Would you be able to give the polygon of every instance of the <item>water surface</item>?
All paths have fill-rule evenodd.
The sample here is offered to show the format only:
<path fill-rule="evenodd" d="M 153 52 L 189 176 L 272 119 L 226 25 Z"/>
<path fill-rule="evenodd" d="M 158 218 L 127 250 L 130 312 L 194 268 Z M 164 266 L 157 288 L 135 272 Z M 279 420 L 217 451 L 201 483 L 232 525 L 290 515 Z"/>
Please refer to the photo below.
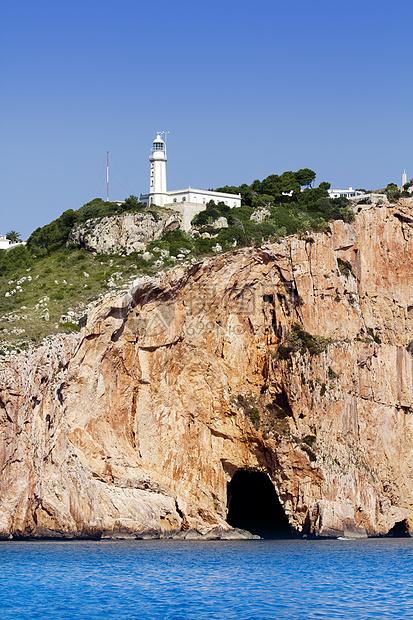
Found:
<path fill-rule="evenodd" d="M 286 618 L 293 620 L 346 618 L 379 620 L 387 618 L 413 619 L 413 587 L 410 573 L 413 565 L 413 539 L 317 540 L 230 541 L 23 541 L 0 542 L 0 618 L 26 620 L 51 618 L 61 620 L 128 620 L 137 619 L 164 620 L 197 619 L 254 620 Z"/>

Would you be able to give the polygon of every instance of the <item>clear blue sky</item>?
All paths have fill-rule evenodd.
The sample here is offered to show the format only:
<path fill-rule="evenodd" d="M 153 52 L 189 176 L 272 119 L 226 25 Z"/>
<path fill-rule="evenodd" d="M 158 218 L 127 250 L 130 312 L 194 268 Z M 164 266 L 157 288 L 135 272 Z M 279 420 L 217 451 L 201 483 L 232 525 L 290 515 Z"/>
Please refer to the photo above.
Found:
<path fill-rule="evenodd" d="M 1 0 L 0 17 L 0 140 L 0 234 L 16 229 L 26 238 L 35 227 L 46 224 L 67 209 L 76 209 L 96 196 L 106 197 L 105 172 L 106 150 L 110 153 L 110 199 L 119 199 L 148 190 L 150 146 L 157 130 L 168 130 L 168 189 L 191 187 L 212 188 L 226 184 L 237 185 L 275 173 L 307 167 L 317 171 L 317 183 L 327 179 L 333 186 L 379 188 L 390 182 L 400 183 L 403 169 L 413 178 L 413 2 L 409 0 L 328 0 L 185 1 L 97 0 L 36 0 Z"/>

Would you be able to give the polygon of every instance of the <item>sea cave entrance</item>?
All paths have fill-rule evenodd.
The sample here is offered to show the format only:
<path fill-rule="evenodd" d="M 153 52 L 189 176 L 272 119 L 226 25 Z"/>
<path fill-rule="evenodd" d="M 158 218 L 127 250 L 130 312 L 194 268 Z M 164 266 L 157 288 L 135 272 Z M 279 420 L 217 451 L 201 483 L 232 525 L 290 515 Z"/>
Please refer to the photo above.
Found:
<path fill-rule="evenodd" d="M 398 522 L 395 523 L 395 524 L 386 535 L 387 537 L 402 538 L 406 537 L 410 537 L 409 529 L 407 520 L 405 518 L 405 520 Z"/>
<path fill-rule="evenodd" d="M 261 472 L 246 470 L 237 470 L 228 485 L 227 491 L 228 507 L 227 521 L 230 526 L 247 530 L 266 539 L 283 539 L 292 537 L 291 529 L 274 487 L 268 475 Z"/>

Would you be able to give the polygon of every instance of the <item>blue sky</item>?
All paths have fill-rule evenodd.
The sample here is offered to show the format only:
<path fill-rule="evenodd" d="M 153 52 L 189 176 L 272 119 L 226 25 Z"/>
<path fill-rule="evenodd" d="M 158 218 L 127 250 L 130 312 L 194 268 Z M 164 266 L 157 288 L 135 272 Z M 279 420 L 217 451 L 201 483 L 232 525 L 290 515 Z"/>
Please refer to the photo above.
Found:
<path fill-rule="evenodd" d="M 413 178 L 413 4 L 410 0 L 286 1 L 272 0 L 207 2 L 118 0 L 72 0 L 66 3 L 44 0 L 0 0 L 0 235 L 14 228 L 25 237 L 69 208 L 76 209 L 96 196 L 106 196 L 105 176 L 106 150 L 110 158 L 110 199 L 120 199 L 149 190 L 149 151 L 157 130 L 168 130 L 168 189 L 191 187 L 208 188 L 252 182 L 270 174 L 307 167 L 317 171 L 317 183 L 327 179 L 333 186 L 379 188 L 390 182 L 400 183 L 403 169 Z"/>

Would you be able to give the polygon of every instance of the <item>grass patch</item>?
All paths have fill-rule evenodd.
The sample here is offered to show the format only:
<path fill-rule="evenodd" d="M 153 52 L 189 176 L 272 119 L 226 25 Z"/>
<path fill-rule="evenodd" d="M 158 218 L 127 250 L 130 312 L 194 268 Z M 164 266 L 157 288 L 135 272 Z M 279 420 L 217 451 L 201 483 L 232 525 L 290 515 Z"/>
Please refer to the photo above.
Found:
<path fill-rule="evenodd" d="M 21 261 L 21 255 L 17 257 L 15 264 L 11 260 L 7 274 L 0 274 L 0 342 L 15 346 L 21 346 L 25 342 L 36 343 L 44 337 L 54 333 L 78 330 L 77 319 L 85 313 L 85 308 L 89 303 L 112 290 L 119 290 L 136 277 L 156 272 L 152 262 L 138 261 L 136 255 L 122 256 L 93 255 L 77 248 L 60 248 L 49 255 L 35 259 L 26 256 L 27 261 Z M 8 259 L 12 258 L 17 249 L 8 250 Z M 63 315 L 65 322 L 60 322 Z"/>

